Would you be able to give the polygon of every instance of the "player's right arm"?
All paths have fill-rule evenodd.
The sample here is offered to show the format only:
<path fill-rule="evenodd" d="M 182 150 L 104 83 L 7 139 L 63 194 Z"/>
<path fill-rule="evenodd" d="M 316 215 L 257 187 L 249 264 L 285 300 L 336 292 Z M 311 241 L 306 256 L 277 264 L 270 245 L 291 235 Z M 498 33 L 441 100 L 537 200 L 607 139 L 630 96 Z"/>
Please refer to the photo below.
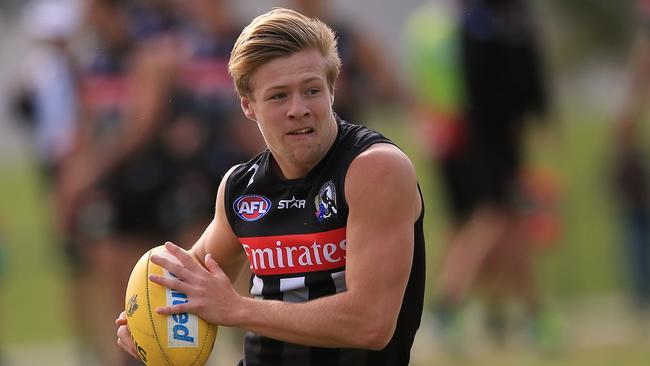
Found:
<path fill-rule="evenodd" d="M 217 193 L 215 214 L 213 219 L 199 239 L 189 251 L 205 268 L 205 258 L 207 254 L 211 255 L 231 281 L 234 282 L 241 271 L 246 258 L 245 254 L 239 241 L 233 231 L 227 219 L 224 202 L 225 198 L 225 186 L 230 173 L 235 169 L 233 168 L 227 172 L 221 182 Z"/>

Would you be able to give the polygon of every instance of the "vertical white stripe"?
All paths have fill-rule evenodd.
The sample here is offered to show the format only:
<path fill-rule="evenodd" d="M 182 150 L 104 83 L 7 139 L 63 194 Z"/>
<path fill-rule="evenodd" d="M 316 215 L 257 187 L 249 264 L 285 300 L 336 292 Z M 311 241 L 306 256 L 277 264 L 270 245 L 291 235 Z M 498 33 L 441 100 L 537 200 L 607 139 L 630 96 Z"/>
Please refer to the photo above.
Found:
<path fill-rule="evenodd" d="M 280 279 L 280 290 L 283 295 L 283 301 L 293 303 L 307 302 L 309 298 L 309 294 L 305 284 L 306 280 L 304 276 L 298 277 L 284 278 Z M 282 350 L 282 364 L 289 366 L 310 365 L 310 352 L 308 347 L 289 343 L 284 343 Z"/>
<path fill-rule="evenodd" d="M 300 276 L 302 277 L 296 277 L 284 278 L 280 279 L 280 291 L 284 293 L 285 292 L 291 291 L 305 287 L 305 277 Z"/>
<path fill-rule="evenodd" d="M 304 302 L 308 300 L 308 290 L 305 285 L 305 277 L 295 277 L 291 278 L 286 278 L 280 279 L 280 290 L 283 294 L 283 301 L 290 302 Z"/>
<path fill-rule="evenodd" d="M 252 287 L 250 291 L 250 294 L 257 297 L 262 295 L 263 284 L 263 280 L 257 276 L 255 275 L 253 278 L 253 283 Z"/>
<path fill-rule="evenodd" d="M 342 292 L 347 290 L 346 284 L 345 281 L 345 271 L 338 271 L 340 272 L 335 272 L 331 274 L 332 279 L 334 282 L 335 287 L 337 293 Z"/>

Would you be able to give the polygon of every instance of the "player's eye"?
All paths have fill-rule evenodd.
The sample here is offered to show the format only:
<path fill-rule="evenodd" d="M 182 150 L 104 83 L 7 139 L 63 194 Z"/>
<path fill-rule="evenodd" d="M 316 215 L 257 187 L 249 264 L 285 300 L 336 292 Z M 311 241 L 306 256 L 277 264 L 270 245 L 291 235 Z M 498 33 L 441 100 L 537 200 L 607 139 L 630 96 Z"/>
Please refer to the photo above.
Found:
<path fill-rule="evenodd" d="M 282 99 L 286 97 L 286 93 L 275 93 L 277 94 L 272 94 L 269 98 L 269 100 L 278 100 Z"/>
<path fill-rule="evenodd" d="M 306 95 L 312 96 L 317 95 L 320 93 L 320 89 L 318 88 L 310 88 L 306 90 Z"/>

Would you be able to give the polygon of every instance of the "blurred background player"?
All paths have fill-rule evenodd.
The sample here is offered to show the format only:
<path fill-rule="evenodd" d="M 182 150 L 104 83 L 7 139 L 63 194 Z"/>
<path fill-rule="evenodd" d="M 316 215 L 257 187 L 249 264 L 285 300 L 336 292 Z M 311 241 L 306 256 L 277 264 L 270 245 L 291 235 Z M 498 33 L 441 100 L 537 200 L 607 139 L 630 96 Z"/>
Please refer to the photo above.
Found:
<path fill-rule="evenodd" d="M 506 324 L 504 310 L 512 298 L 521 303 L 536 328 L 540 328 L 544 314 L 532 266 L 532 252 L 525 228 L 518 195 L 521 191 L 520 178 L 524 161 L 525 122 L 531 113 L 542 113 L 546 106 L 546 97 L 531 11 L 526 1 L 514 0 L 461 1 L 429 3 L 414 12 L 407 26 L 407 50 L 414 94 L 412 98 L 417 119 L 424 122 L 424 134 L 431 157 L 438 165 L 451 215 L 450 239 L 443 256 L 437 289 L 439 295 L 435 307 L 435 314 L 444 340 L 454 349 L 460 346 L 460 331 L 457 317 L 471 287 L 481 289 L 486 305 L 486 324 L 498 345 L 504 342 Z"/>
<path fill-rule="evenodd" d="M 112 172 L 117 161 L 109 159 L 117 154 L 117 146 L 123 141 L 131 142 L 137 135 L 138 130 L 129 125 L 129 115 L 144 103 L 133 86 L 135 82 L 134 57 L 136 46 L 133 38 L 129 32 L 129 20 L 124 2 L 117 0 L 90 0 L 85 5 L 84 22 L 89 38 L 81 45 L 80 86 L 79 100 L 81 111 L 73 151 L 63 163 L 58 188 L 59 216 L 64 227 L 74 243 L 81 261 L 82 280 L 87 281 L 83 298 L 91 300 L 91 304 L 80 303 L 87 309 L 92 309 L 93 316 L 86 319 L 92 334 L 90 348 L 95 350 L 98 363 L 102 365 L 120 365 L 123 358 L 116 350 L 111 341 L 106 315 L 120 305 L 110 301 L 118 291 L 129 262 L 139 252 L 149 246 L 152 237 L 142 238 L 139 244 L 133 235 L 117 239 L 118 232 L 123 235 L 127 228 L 120 226 L 127 218 L 131 196 L 120 195 L 119 178 L 126 175 Z M 136 200 L 133 204 L 138 206 L 133 213 L 149 212 L 156 201 L 146 194 L 151 188 L 145 187 L 141 198 L 149 201 Z M 154 173 L 145 170 L 140 172 L 148 175 L 157 183 Z M 141 88 L 152 86 L 138 79 Z M 140 177 L 135 175 L 132 180 L 137 182 Z M 142 90 L 155 92 L 153 87 Z"/>
<path fill-rule="evenodd" d="M 59 1 L 38 0 L 27 3 L 22 13 L 21 24 L 30 41 L 30 53 L 17 76 L 16 84 L 12 92 L 12 103 L 19 120 L 27 127 L 34 143 L 36 162 L 40 175 L 40 186 L 44 209 L 50 211 L 55 225 L 50 236 L 57 245 L 56 255 L 64 257 L 70 270 L 69 288 L 72 299 L 70 312 L 79 341 L 77 347 L 81 364 L 92 359 L 92 332 L 85 289 L 87 285 L 85 262 L 79 249 L 77 240 L 68 233 L 60 224 L 54 211 L 55 194 L 63 163 L 72 150 L 79 119 L 79 73 L 78 56 L 74 47 L 81 24 L 81 10 L 76 2 L 63 0 Z"/>
<path fill-rule="evenodd" d="M 336 33 L 339 51 L 342 62 L 341 72 L 335 88 L 336 94 L 334 109 L 343 120 L 353 123 L 363 120 L 363 114 L 374 108 L 378 109 L 401 101 L 403 91 L 396 74 L 391 68 L 386 56 L 371 37 L 357 24 L 352 24 L 339 15 L 332 14 L 329 8 L 329 2 L 322 0 L 292 0 L 290 3 L 294 9 L 310 17 L 314 17 L 322 20 L 331 26 Z"/>
<path fill-rule="evenodd" d="M 242 27 L 239 23 L 229 1 L 223 0 L 194 0 L 176 4 L 176 13 L 182 16 L 182 27 L 177 31 L 181 50 L 178 61 L 178 72 L 168 91 L 169 99 L 161 125 L 165 130 L 162 136 L 162 143 L 168 161 L 167 168 L 175 171 L 172 187 L 162 203 L 164 218 L 163 224 L 171 229 L 179 242 L 191 244 L 196 240 L 213 215 L 213 198 L 221 178 L 230 166 L 247 160 L 262 150 L 264 145 L 259 131 L 244 119 L 227 70 L 227 64 L 233 44 Z"/>
<path fill-rule="evenodd" d="M 170 96 L 162 125 L 165 130 L 162 137 L 168 162 L 167 166 L 174 174 L 173 184 L 161 203 L 164 215 L 162 224 L 171 229 L 170 235 L 174 236 L 178 242 L 190 245 L 195 242 L 214 215 L 214 199 L 218 185 L 227 169 L 236 164 L 247 161 L 265 148 L 264 140 L 255 124 L 249 123 L 241 112 L 238 97 L 234 91 L 227 67 L 232 47 L 242 27 L 230 0 L 193 0 L 186 2 L 176 2 L 176 13 L 182 16 L 183 26 L 178 32 L 181 48 L 178 73 L 168 91 Z M 220 353 L 228 352 L 235 358 L 240 357 L 243 331 L 236 329 L 225 329 L 221 333 Z M 248 276 L 243 275 L 236 285 L 241 294 L 248 291 Z"/>
<path fill-rule="evenodd" d="M 71 2 L 38 0 L 28 3 L 23 10 L 22 25 L 30 39 L 30 54 L 19 73 L 13 93 L 15 111 L 19 113 L 21 120 L 29 129 L 34 138 L 38 163 L 47 189 L 55 178 L 61 160 L 69 153 L 78 117 L 77 92 L 78 83 L 77 66 L 72 47 L 73 39 L 78 28 L 79 18 L 78 10 Z"/>
<path fill-rule="evenodd" d="M 149 0 L 143 3 L 120 0 L 93 0 L 88 5 L 88 22 L 96 36 L 92 45 L 84 47 L 89 54 L 82 75 L 82 95 L 83 117 L 76 149 L 66 164 L 61 186 L 61 209 L 70 229 L 81 236 L 92 261 L 96 279 L 112 292 L 100 295 L 107 313 L 124 307 L 123 298 L 130 271 L 139 257 L 167 236 L 188 247 L 196 240 L 200 231 L 213 216 L 213 199 L 219 182 L 227 168 L 257 153 L 262 141 L 257 130 L 246 129 L 249 123 L 234 123 L 239 109 L 227 71 L 227 60 L 234 41 L 233 28 L 239 28 L 231 20 L 226 1 L 195 0 L 183 3 L 167 0 Z M 103 340 L 101 344 L 111 347 L 102 352 L 103 364 L 112 365 L 127 361 L 114 359 L 125 355 L 114 351 L 113 332 L 105 331 L 107 324 L 95 324 Z"/>
<path fill-rule="evenodd" d="M 639 22 L 637 34 L 630 57 L 627 78 L 627 85 L 622 105 L 615 125 L 617 129 L 615 145 L 615 191 L 622 221 L 623 233 L 622 241 L 625 247 L 626 266 L 630 280 L 631 292 L 636 309 L 646 320 L 650 319 L 650 212 L 649 179 L 647 165 L 647 150 L 642 145 L 641 125 L 647 110 L 648 92 L 650 81 L 650 0 L 639 0 L 638 5 Z"/>

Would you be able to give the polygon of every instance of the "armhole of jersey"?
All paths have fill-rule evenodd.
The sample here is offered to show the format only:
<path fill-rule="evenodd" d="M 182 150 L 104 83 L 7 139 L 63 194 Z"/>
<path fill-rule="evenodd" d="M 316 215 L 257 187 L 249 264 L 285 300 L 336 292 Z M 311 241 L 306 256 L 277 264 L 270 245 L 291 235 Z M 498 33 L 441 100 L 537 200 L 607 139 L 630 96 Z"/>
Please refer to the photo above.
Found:
<path fill-rule="evenodd" d="M 424 199 L 421 188 L 419 182 L 417 182 L 417 187 L 420 199 L 421 205 L 421 211 L 417 221 L 423 220 L 425 213 L 425 204 Z"/>
<path fill-rule="evenodd" d="M 244 165 L 242 162 L 242 164 L 238 164 L 232 167 L 224 176 L 225 182 L 223 201 L 224 210 L 227 221 L 230 226 L 232 231 L 234 232 L 234 228 L 229 205 L 230 205 L 231 182 L 234 172 Z"/>
<path fill-rule="evenodd" d="M 342 202 L 348 211 L 349 208 L 346 196 L 346 187 L 345 187 L 347 175 L 349 167 L 354 159 L 362 153 L 371 147 L 376 144 L 382 143 L 386 143 L 394 146 L 402 151 L 396 144 L 387 138 L 382 136 L 377 138 L 376 140 L 370 142 L 365 146 L 360 149 L 346 161 L 345 168 L 345 174 L 340 175 L 342 181 L 340 187 L 342 187 L 343 192 L 342 193 Z"/>

